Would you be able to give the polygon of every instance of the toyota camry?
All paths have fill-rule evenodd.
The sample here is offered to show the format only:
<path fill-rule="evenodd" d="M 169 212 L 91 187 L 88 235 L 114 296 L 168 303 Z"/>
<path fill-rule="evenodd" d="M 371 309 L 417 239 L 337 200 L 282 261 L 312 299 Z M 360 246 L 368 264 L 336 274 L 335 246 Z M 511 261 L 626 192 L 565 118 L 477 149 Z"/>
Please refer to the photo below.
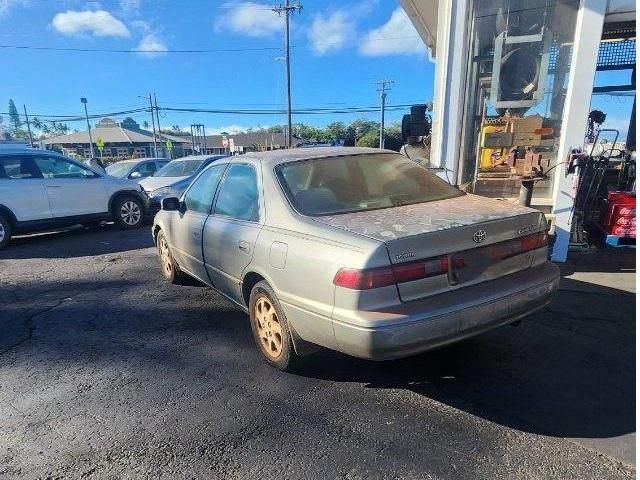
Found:
<path fill-rule="evenodd" d="M 187 274 L 213 287 L 248 312 L 255 342 L 265 361 L 282 370 L 292 369 L 300 357 L 322 346 L 364 359 L 383 360 L 407 356 L 458 341 L 523 318 L 548 304 L 559 283 L 559 269 L 547 260 L 547 224 L 543 214 L 533 209 L 465 193 L 400 154 L 385 150 L 343 147 L 299 149 L 254 153 L 218 160 L 203 170 L 180 197 L 165 197 L 152 229 L 165 278 L 175 283 Z"/>

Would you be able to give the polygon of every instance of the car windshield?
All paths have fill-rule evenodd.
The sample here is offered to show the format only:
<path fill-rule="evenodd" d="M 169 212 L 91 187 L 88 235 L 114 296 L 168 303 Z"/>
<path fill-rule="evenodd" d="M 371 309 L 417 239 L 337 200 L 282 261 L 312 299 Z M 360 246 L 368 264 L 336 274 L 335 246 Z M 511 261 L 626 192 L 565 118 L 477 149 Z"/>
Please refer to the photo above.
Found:
<path fill-rule="evenodd" d="M 120 161 L 122 162 L 117 162 L 106 167 L 106 174 L 117 177 L 124 177 L 135 164 L 137 162 L 131 161 Z"/>
<path fill-rule="evenodd" d="M 193 174 L 201 164 L 203 160 L 195 159 L 190 159 L 188 160 L 174 160 L 168 163 L 153 175 L 155 177 L 174 177 L 189 176 Z"/>
<path fill-rule="evenodd" d="M 428 202 L 456 197 L 464 194 L 421 166 L 403 156 L 395 154 L 373 154 L 371 155 L 355 155 L 333 158 L 314 159 L 282 164 L 276 167 L 276 174 L 289 200 L 297 211 L 305 215 L 318 216 L 386 208 L 404 205 Z"/>

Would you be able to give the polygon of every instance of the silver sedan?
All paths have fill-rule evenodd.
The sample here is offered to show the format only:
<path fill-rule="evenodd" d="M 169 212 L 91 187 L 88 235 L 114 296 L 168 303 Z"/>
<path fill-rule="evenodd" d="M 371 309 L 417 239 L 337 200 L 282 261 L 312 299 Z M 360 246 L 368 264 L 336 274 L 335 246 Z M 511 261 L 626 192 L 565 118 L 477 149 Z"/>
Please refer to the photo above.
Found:
<path fill-rule="evenodd" d="M 381 360 L 408 356 L 453 342 L 517 320 L 547 305 L 559 284 L 559 269 L 547 260 L 547 223 L 542 213 L 532 209 L 464 193 L 398 153 L 383 150 L 359 148 L 314 148 L 246 154 L 214 163 L 199 174 L 180 198 L 165 198 L 152 228 L 165 277 L 174 283 L 187 274 L 215 288 L 249 314 L 255 342 L 266 361 L 281 370 L 293 368 L 300 357 L 322 346 L 366 359 Z"/>

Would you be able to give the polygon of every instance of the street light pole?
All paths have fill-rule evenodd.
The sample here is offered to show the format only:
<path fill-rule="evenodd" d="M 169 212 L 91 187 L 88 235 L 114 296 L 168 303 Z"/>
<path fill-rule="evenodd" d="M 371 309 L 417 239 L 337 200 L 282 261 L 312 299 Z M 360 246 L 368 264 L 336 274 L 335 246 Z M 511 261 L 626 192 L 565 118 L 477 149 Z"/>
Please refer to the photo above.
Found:
<path fill-rule="evenodd" d="M 91 158 L 95 157 L 94 153 L 92 137 L 91 133 L 91 129 L 88 115 L 87 106 L 87 100 L 84 96 L 80 100 L 83 104 L 84 106 L 85 114 L 88 130 L 90 149 L 90 154 Z"/>

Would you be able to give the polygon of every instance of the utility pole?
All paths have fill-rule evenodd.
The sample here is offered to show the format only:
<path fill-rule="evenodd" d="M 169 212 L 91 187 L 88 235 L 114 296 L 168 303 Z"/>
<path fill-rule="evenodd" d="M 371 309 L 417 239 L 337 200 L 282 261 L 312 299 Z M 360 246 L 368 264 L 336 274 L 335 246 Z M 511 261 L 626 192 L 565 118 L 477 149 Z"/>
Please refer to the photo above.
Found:
<path fill-rule="evenodd" d="M 80 99 L 84 106 L 85 114 L 88 130 L 90 149 L 90 154 L 91 158 L 95 158 L 92 139 L 91 133 L 91 129 L 88 115 L 87 106 L 87 98 L 83 97 Z"/>
<path fill-rule="evenodd" d="M 26 106 L 24 103 L 23 106 L 25 115 L 28 132 L 30 144 L 31 147 L 33 147 L 33 139 L 31 130 L 30 125 L 29 117 L 27 113 Z"/>
<path fill-rule="evenodd" d="M 291 148 L 292 142 L 292 126 L 291 103 L 291 92 L 290 69 L 290 27 L 289 16 L 292 11 L 298 11 L 302 9 L 302 6 L 298 3 L 295 5 L 290 5 L 288 0 L 283 1 L 285 3 L 271 9 L 280 15 L 284 13 L 285 21 L 285 53 L 286 75 L 287 110 L 287 127 L 286 144 L 287 148 Z"/>
<path fill-rule="evenodd" d="M 162 138 L 162 134 L 160 125 L 159 112 L 156 95 L 153 91 L 153 95 L 155 106 L 156 118 L 158 129 L 158 136 L 159 136 L 161 152 L 164 154 L 164 144 Z M 157 151 L 156 153 L 156 157 L 158 155 Z"/>
<path fill-rule="evenodd" d="M 206 154 L 206 147 L 205 124 L 194 124 L 196 123 L 190 125 L 192 142 L 192 148 L 195 153 L 197 146 L 198 148 L 198 154 Z"/>
<path fill-rule="evenodd" d="M 390 90 L 394 82 L 390 80 L 382 80 L 376 82 L 377 87 L 378 85 L 377 91 L 380 92 L 381 107 L 380 112 L 380 123 L 379 144 L 379 148 L 382 149 L 384 148 L 384 133 L 385 107 L 386 101 L 387 91 Z"/>
<path fill-rule="evenodd" d="M 153 105 L 151 93 L 150 92 L 149 96 L 140 96 L 139 94 L 138 98 L 141 98 L 149 101 L 150 107 L 151 116 L 152 120 L 153 136 L 154 152 L 152 156 L 157 157 L 158 153 L 156 136 L 156 132 L 154 112 L 154 107 Z"/>

